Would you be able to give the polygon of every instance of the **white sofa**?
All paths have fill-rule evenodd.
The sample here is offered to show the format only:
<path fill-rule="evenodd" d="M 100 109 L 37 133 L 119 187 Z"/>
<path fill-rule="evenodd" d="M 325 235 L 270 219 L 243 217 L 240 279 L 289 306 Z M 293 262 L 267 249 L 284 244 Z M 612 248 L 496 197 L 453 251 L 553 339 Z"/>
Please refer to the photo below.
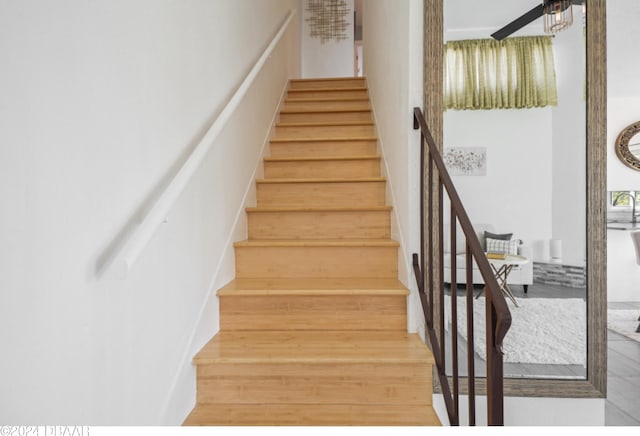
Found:
<path fill-rule="evenodd" d="M 507 282 L 510 285 L 522 285 L 526 294 L 528 287 L 533 281 L 533 263 L 531 257 L 531 251 L 529 247 L 521 241 L 518 241 L 518 254 L 529 259 L 529 262 L 521 266 L 514 266 L 509 274 Z M 456 282 L 459 284 L 466 284 L 466 260 L 465 256 L 466 244 L 465 238 L 462 229 L 458 226 L 456 233 L 457 238 L 456 249 Z M 451 258 L 450 235 L 448 227 L 445 224 L 444 243 L 444 283 L 451 283 Z M 484 251 L 486 251 L 485 232 L 497 233 L 491 225 L 485 224 L 474 224 L 473 226 L 477 234 Z M 473 284 L 485 284 L 474 259 L 473 264 Z M 514 234 L 511 240 L 518 239 Z"/>

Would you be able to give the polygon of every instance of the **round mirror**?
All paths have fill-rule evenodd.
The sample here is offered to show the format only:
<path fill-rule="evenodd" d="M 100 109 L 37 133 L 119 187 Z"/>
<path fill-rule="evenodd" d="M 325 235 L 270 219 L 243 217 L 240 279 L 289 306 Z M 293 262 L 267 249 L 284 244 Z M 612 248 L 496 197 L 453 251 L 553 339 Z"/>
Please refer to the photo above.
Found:
<path fill-rule="evenodd" d="M 621 131 L 616 140 L 615 146 L 616 154 L 624 164 L 633 169 L 640 171 L 640 122 L 633 123 Z"/>

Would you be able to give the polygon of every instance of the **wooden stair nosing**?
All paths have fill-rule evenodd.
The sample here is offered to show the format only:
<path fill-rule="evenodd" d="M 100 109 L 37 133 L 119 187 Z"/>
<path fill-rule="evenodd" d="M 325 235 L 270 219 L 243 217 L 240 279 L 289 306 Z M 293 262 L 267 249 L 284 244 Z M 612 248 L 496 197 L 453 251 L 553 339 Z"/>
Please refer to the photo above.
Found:
<path fill-rule="evenodd" d="M 355 101 L 364 102 L 370 102 L 370 99 L 365 97 L 306 97 L 304 98 L 286 98 L 284 101 L 285 104 L 289 102 L 302 103 L 312 103 L 316 102 L 329 103 L 357 102 Z"/>
<path fill-rule="evenodd" d="M 304 184 L 319 183 L 375 183 L 386 182 L 386 178 L 382 177 L 369 177 L 367 178 L 316 178 L 298 179 L 300 178 L 292 179 L 256 179 L 256 184 L 297 184 L 302 183 Z"/>
<path fill-rule="evenodd" d="M 288 157 L 265 157 L 263 161 L 266 162 L 316 162 L 339 161 L 347 161 L 370 160 L 381 160 L 381 155 L 363 155 L 361 156 L 316 156 Z"/>
<path fill-rule="evenodd" d="M 295 93 L 298 92 L 302 93 L 307 92 L 325 92 L 323 91 L 332 92 L 339 92 L 346 91 L 344 92 L 355 91 L 367 91 L 368 89 L 366 85 L 361 86 L 341 87 L 334 87 L 312 88 L 314 87 L 306 88 L 296 88 L 288 89 L 287 92 L 291 92 Z"/>
<path fill-rule="evenodd" d="M 392 239 L 308 239 L 304 240 L 300 239 L 285 239 L 263 240 L 250 240 L 246 240 L 234 242 L 234 247 L 324 247 L 397 247 L 401 246 L 398 242 Z"/>
<path fill-rule="evenodd" d="M 239 290 L 226 290 L 220 289 L 217 294 L 218 297 L 244 297 L 267 296 L 287 296 L 291 297 L 300 296 L 387 296 L 396 296 L 405 297 L 409 295 L 408 289 L 355 289 L 347 290 L 325 289 L 308 289 L 290 290 L 286 289 L 278 290 L 261 290 L 257 289 Z"/>
<path fill-rule="evenodd" d="M 297 83 L 303 83 L 332 82 L 336 82 L 340 81 L 347 82 L 365 82 L 367 78 L 359 76 L 355 77 L 356 76 L 346 76 L 344 77 L 330 77 L 308 78 L 300 78 L 290 79 L 290 84 Z"/>
<path fill-rule="evenodd" d="M 363 76 L 335 76 L 333 77 L 316 77 L 294 78 L 290 79 L 290 82 L 294 83 L 315 82 L 348 81 L 365 81 L 367 77 Z"/>
<path fill-rule="evenodd" d="M 335 137 L 326 137 L 316 138 L 310 137 L 292 138 L 274 137 L 270 139 L 270 143 L 280 143 L 303 142 L 339 142 L 362 141 L 376 141 L 378 140 L 377 136 L 370 136 L 351 136 L 347 137 L 343 136 Z"/>
<path fill-rule="evenodd" d="M 288 212 L 366 212 L 370 211 L 375 212 L 383 212 L 390 211 L 394 208 L 391 206 L 373 206 L 351 207 L 334 207 L 330 206 L 322 207 L 309 207 L 281 206 L 277 207 L 265 206 L 259 206 L 255 207 L 248 207 L 244 210 L 249 213 L 265 213 Z"/>
<path fill-rule="evenodd" d="M 304 279 L 235 279 L 217 291 L 217 295 L 222 297 L 229 296 L 286 295 L 321 295 L 372 295 L 379 296 L 383 295 L 400 296 L 409 296 L 409 290 L 400 282 L 396 279 L 377 279 L 373 280 L 361 279 L 316 279 L 312 280 Z"/>
<path fill-rule="evenodd" d="M 299 127 L 333 127 L 356 126 L 373 126 L 375 122 L 371 121 L 318 121 L 314 122 L 280 122 L 276 124 L 276 128 Z"/>
<path fill-rule="evenodd" d="M 343 108 L 325 109 L 320 108 L 308 109 L 292 109 L 284 108 L 278 113 L 283 114 L 314 114 L 337 113 L 345 113 L 366 112 L 371 113 L 371 109 L 363 109 Z"/>
<path fill-rule="evenodd" d="M 226 364 L 230 363 L 235 364 L 252 364 L 256 363 L 269 364 L 319 364 L 323 365 L 330 364 L 366 364 L 370 363 L 383 364 L 404 364 L 409 365 L 418 364 L 433 365 L 427 359 L 419 356 L 415 357 L 397 357 L 389 356 L 383 357 L 374 355 L 373 357 L 361 356 L 353 356 L 347 355 L 355 353 L 349 353 L 345 356 L 338 357 L 334 356 L 334 350 L 326 349 L 324 353 L 318 353 L 312 356 L 289 356 L 272 354 L 268 355 L 269 351 L 263 347 L 256 347 L 251 350 L 256 354 L 261 352 L 265 352 L 265 356 L 253 356 L 249 354 L 243 355 L 242 350 L 238 350 L 237 356 L 213 358 L 196 358 L 194 362 L 197 365 L 208 365 L 222 363 Z M 251 334 L 257 332 L 249 330 L 226 331 L 229 332 L 243 332 Z M 371 333 L 379 333 L 382 331 L 376 331 L 372 330 Z M 324 331 L 320 333 L 327 334 L 331 332 Z M 399 350 L 387 350 L 393 352 Z M 307 332 L 314 332 L 312 329 Z"/>

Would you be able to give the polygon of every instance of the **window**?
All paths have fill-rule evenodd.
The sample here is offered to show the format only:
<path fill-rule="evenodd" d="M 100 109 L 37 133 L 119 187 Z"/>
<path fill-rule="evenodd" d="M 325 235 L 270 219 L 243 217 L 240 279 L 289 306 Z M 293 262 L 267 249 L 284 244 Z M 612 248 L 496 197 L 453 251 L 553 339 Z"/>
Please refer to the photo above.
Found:
<path fill-rule="evenodd" d="M 629 208 L 633 206 L 630 196 L 631 198 L 632 196 L 638 206 L 640 206 L 639 202 L 640 200 L 640 191 L 610 191 L 609 196 L 609 207 L 614 208 Z"/>
<path fill-rule="evenodd" d="M 496 109 L 541 107 L 557 105 L 556 75 L 550 36 L 525 37 L 509 38 L 499 41 L 491 39 L 450 41 L 445 45 L 444 78 L 445 109 Z"/>

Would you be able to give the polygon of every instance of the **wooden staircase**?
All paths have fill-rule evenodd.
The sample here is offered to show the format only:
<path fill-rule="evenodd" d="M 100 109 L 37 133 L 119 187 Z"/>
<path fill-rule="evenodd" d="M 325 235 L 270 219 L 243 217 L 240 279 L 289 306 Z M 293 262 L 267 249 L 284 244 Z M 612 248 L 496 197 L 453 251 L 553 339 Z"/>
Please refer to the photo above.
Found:
<path fill-rule="evenodd" d="M 432 407 L 432 354 L 416 334 L 407 334 L 406 305 L 407 290 L 398 280 L 398 243 L 390 238 L 390 207 L 385 204 L 386 180 L 381 176 L 376 134 L 364 79 L 292 80 L 270 144 L 272 156 L 264 159 L 264 179 L 257 181 L 257 207 L 248 208 L 248 240 L 235 243 L 236 279 L 218 292 L 220 304 L 220 331 L 193 359 L 197 367 L 197 404 L 184 425 L 441 425 Z"/>

